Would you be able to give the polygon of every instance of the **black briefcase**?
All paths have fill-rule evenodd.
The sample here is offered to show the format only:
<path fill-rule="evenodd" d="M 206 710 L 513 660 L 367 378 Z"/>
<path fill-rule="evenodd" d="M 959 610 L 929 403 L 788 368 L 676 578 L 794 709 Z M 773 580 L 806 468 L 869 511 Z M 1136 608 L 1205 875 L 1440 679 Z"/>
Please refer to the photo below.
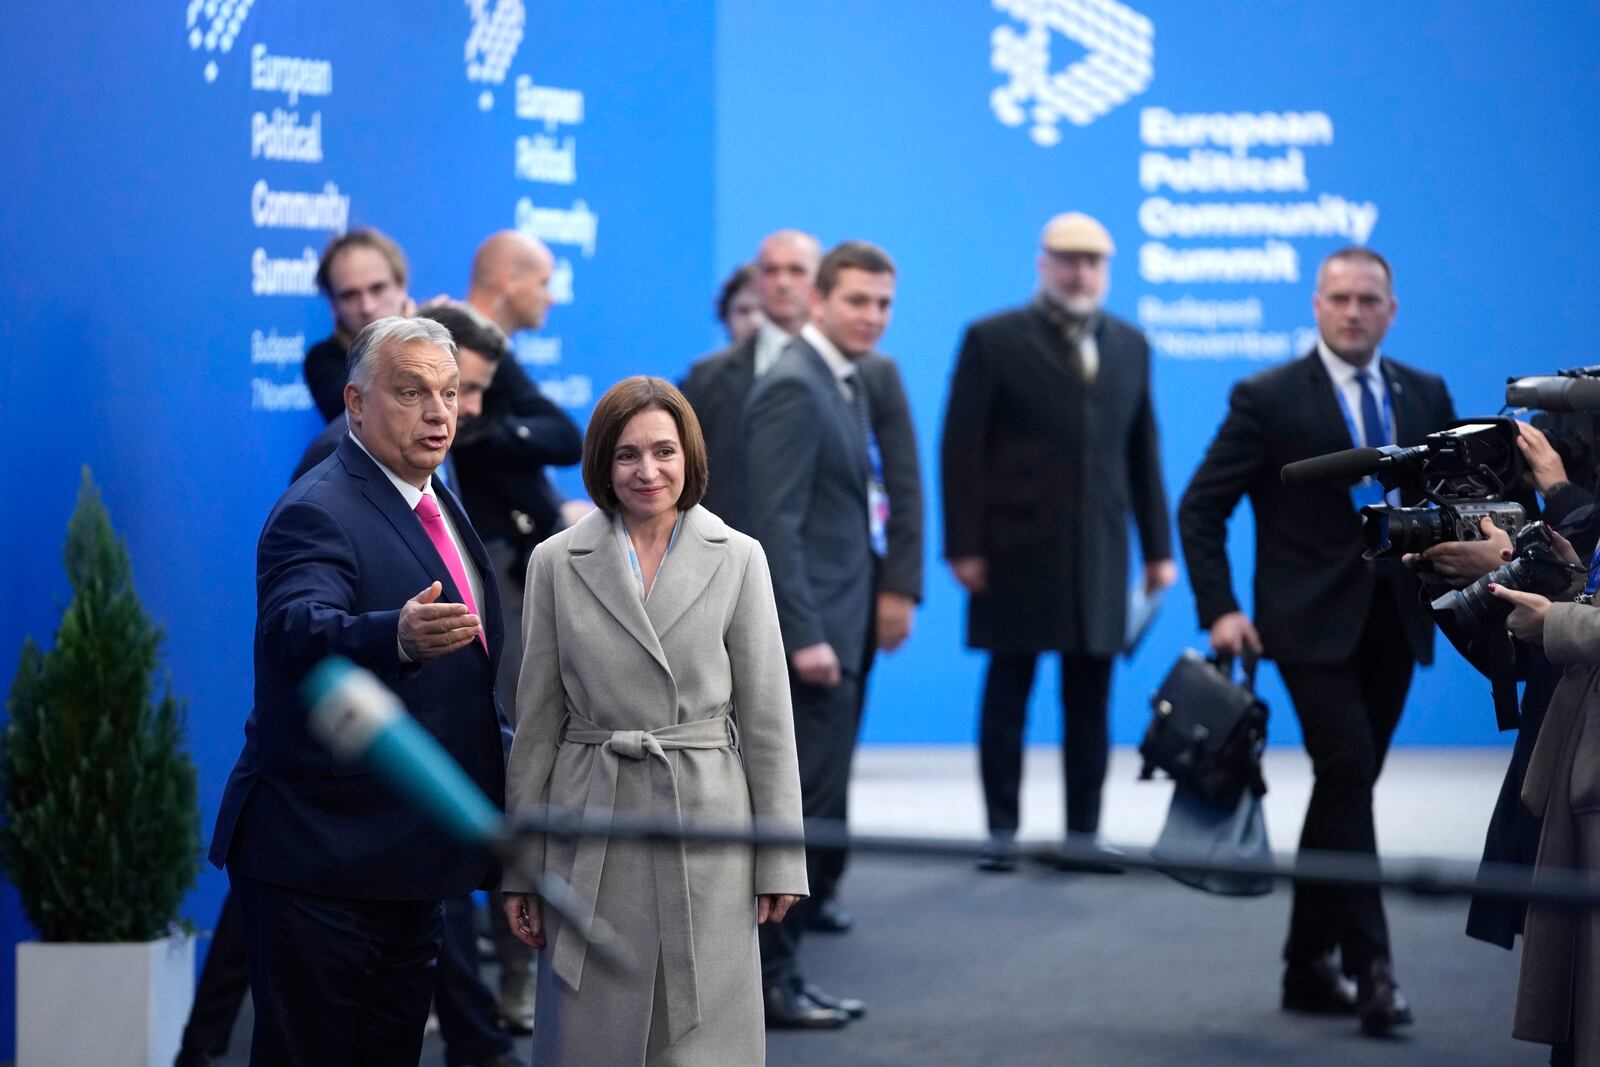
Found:
<path fill-rule="evenodd" d="M 1232 680 L 1232 659 L 1208 660 L 1192 650 L 1185 650 L 1152 698 L 1154 716 L 1138 749 L 1144 761 L 1139 778 L 1148 780 L 1157 768 L 1217 806 L 1232 807 L 1246 788 L 1259 797 L 1267 791 L 1260 770 L 1260 758 L 1265 746 L 1268 708 L 1253 692 L 1257 658 L 1248 655 L 1243 662 L 1244 684 Z"/>

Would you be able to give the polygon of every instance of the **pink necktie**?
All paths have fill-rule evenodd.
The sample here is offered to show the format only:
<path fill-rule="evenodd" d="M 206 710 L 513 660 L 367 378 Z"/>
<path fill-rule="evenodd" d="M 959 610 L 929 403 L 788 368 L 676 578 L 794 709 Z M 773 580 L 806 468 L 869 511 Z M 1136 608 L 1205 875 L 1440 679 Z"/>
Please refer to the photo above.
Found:
<path fill-rule="evenodd" d="M 424 529 L 443 561 L 449 574 L 463 597 L 463 602 L 470 612 L 477 615 L 477 609 L 462 560 L 449 536 L 442 515 L 432 495 L 424 494 L 415 509 Z M 480 625 L 479 640 L 487 647 L 484 629 Z"/>

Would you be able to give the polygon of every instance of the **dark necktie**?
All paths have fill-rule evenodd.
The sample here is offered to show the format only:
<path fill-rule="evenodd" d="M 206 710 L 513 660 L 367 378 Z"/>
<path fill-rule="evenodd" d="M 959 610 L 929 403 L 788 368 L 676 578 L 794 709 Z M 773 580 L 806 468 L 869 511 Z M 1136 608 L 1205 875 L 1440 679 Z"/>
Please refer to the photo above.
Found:
<path fill-rule="evenodd" d="M 1368 370 L 1363 369 L 1357 373 L 1356 380 L 1360 388 L 1362 429 L 1365 446 L 1374 448 L 1390 444 L 1374 393 L 1372 375 Z"/>
<path fill-rule="evenodd" d="M 868 401 L 861 373 L 858 369 L 844 380 L 867 454 L 869 467 L 868 491 L 870 539 L 874 553 L 881 558 L 887 553 L 887 526 L 889 503 L 883 484 L 882 461 L 873 429 Z"/>

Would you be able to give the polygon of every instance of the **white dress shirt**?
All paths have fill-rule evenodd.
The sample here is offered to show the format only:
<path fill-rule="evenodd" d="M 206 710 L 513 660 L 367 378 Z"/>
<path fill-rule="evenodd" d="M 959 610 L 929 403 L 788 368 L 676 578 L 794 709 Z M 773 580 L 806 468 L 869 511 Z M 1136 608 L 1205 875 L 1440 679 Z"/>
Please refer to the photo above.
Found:
<path fill-rule="evenodd" d="M 758 378 L 768 372 L 794 337 L 764 318 L 758 329 L 754 354 L 754 375 Z"/>
<path fill-rule="evenodd" d="M 1362 420 L 1362 386 L 1356 377 L 1362 371 L 1338 356 L 1319 338 L 1317 350 L 1334 386 L 1343 402 L 1342 411 L 1350 419 L 1353 447 L 1376 447 L 1382 443 L 1394 444 L 1393 406 L 1388 394 L 1388 386 L 1381 369 L 1381 354 L 1376 354 L 1364 370 L 1369 374 L 1369 386 L 1389 436 L 1388 442 L 1369 442 L 1364 439 L 1365 431 Z"/>
<path fill-rule="evenodd" d="M 856 376 L 857 368 L 853 360 L 846 356 L 813 324 L 808 322 L 802 329 L 800 336 L 816 349 L 834 376 L 841 392 L 848 402 L 853 399 L 849 380 Z"/>

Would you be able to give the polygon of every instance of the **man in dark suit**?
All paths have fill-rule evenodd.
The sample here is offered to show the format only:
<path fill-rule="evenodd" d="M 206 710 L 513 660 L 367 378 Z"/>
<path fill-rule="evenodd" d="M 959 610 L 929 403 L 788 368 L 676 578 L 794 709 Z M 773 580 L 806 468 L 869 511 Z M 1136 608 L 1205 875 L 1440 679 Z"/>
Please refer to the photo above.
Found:
<path fill-rule="evenodd" d="M 503 639 L 488 557 L 454 495 L 432 477 L 455 436 L 459 381 L 453 340 L 436 321 L 390 317 L 374 322 L 353 340 L 345 402 L 351 432 L 331 457 L 293 484 L 269 514 L 258 547 L 258 613 L 255 642 L 255 707 L 246 725 L 246 743 L 224 793 L 210 856 L 229 871 L 248 945 L 256 1019 L 252 1063 L 415 1064 L 419 1055 L 440 934 L 441 899 L 463 896 L 492 878 L 488 856 L 455 843 L 365 765 L 340 763 L 311 737 L 298 688 L 306 672 L 329 655 L 343 655 L 377 674 L 496 803 L 504 796 L 504 750 L 493 678 Z"/>
<path fill-rule="evenodd" d="M 857 361 L 874 347 L 889 322 L 895 283 L 894 265 L 881 250 L 863 242 L 844 242 L 821 260 L 811 301 L 811 320 L 752 390 L 744 414 L 749 532 L 760 540 L 770 562 L 780 624 L 789 665 L 804 814 L 809 818 L 843 820 L 860 703 L 860 689 L 873 627 L 875 572 L 885 532 L 875 506 L 883 490 L 873 474 L 869 403 Z M 831 997 L 803 979 L 796 956 L 805 924 L 806 900 L 779 924 L 762 927 L 762 963 L 769 1026 L 830 1028 L 843 1025 L 866 1010 L 859 1001 Z M 816 849 L 807 849 L 808 882 L 818 880 L 823 857 Z"/>
<path fill-rule="evenodd" d="M 991 652 L 982 701 L 979 747 L 990 840 L 979 869 L 1004 872 L 1015 868 L 1025 714 L 1039 653 L 1055 651 L 1061 659 L 1067 833 L 1091 840 L 1097 832 L 1109 744 L 1107 706 L 1113 657 L 1125 646 L 1129 511 L 1139 529 L 1146 593 L 1154 594 L 1175 579 L 1151 394 L 1148 345 L 1135 326 L 1102 311 L 1113 245 L 1104 227 L 1084 214 L 1070 213 L 1053 217 L 1041 233 L 1038 293 L 1029 305 L 971 324 L 956 364 L 942 438 L 945 555 L 957 579 L 970 594 L 966 643 Z"/>
<path fill-rule="evenodd" d="M 822 250 L 814 236 L 797 230 L 780 230 L 762 239 L 754 265 L 762 320 L 754 333 L 693 363 L 681 387 L 701 424 L 708 451 L 710 481 L 703 505 L 740 531 L 748 532 L 742 491 L 744 476 L 742 421 L 746 400 L 755 381 L 769 370 L 809 318 L 811 294 Z"/>
<path fill-rule="evenodd" d="M 705 505 L 738 529 L 750 532 L 743 495 L 745 450 L 742 421 L 747 396 L 758 378 L 767 372 L 808 320 L 821 249 L 814 237 L 798 230 L 780 230 L 761 241 L 754 267 L 762 321 L 754 334 L 693 363 L 681 388 L 702 423 L 712 474 Z M 867 351 L 856 362 L 865 388 L 887 509 L 885 553 L 876 574 L 874 630 L 861 671 L 857 717 L 858 728 L 864 709 L 867 682 L 877 649 L 893 652 L 909 637 L 915 607 L 921 601 L 923 560 L 922 495 L 918 450 L 907 395 L 898 369 L 891 357 Z M 835 896 L 848 859 L 845 850 L 827 850 L 811 885 L 806 920 L 811 929 L 831 933 L 846 933 L 855 922 Z"/>
<path fill-rule="evenodd" d="M 1334 253 L 1319 268 L 1313 306 L 1320 337 L 1313 352 L 1239 382 L 1232 391 L 1229 412 L 1181 500 L 1179 525 L 1200 619 L 1214 650 L 1231 656 L 1257 650 L 1276 661 L 1301 724 L 1315 779 L 1300 841 L 1301 848 L 1376 855 L 1372 792 L 1404 703 L 1415 665 L 1432 661 L 1433 625 L 1419 597 L 1417 579 L 1395 561 L 1365 561 L 1358 507 L 1384 498 L 1378 484 L 1284 486 L 1279 473 L 1284 464 L 1352 447 L 1415 444 L 1454 419 L 1453 405 L 1443 380 L 1378 354 L 1397 307 L 1388 263 L 1368 249 L 1353 246 Z M 1357 1013 L 1366 1032 L 1379 1033 L 1412 1020 L 1409 1006 L 1393 975 L 1385 918 L 1378 890 L 1296 885 L 1286 949 L 1282 1004 L 1286 1010 Z M 1249 495 L 1256 520 L 1255 608 L 1259 631 L 1235 598 L 1226 548 L 1226 523 L 1241 497 Z"/>

